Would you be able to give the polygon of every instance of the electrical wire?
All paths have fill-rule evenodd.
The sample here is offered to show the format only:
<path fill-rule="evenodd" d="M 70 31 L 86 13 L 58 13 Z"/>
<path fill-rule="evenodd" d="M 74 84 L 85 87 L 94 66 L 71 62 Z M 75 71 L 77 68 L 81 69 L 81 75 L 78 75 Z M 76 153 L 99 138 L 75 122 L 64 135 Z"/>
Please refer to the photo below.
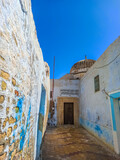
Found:
<path fill-rule="evenodd" d="M 105 65 L 100 67 L 95 67 L 95 69 L 97 69 L 105 67 L 109 65 L 117 59 L 120 55 L 119 53 L 112 61 Z"/>
<path fill-rule="evenodd" d="M 99 67 L 94 67 L 94 64 L 92 67 L 94 68 L 89 68 L 92 69 L 92 72 L 89 72 L 89 70 L 88 71 L 82 79 L 81 77 L 81 81 L 82 81 L 89 75 L 93 73 L 94 69 L 98 69 L 103 68 L 109 65 L 117 59 L 120 55 L 120 52 L 114 59 L 107 64 L 103 66 Z M 96 60 L 96 62 L 97 62 L 97 61 Z"/>

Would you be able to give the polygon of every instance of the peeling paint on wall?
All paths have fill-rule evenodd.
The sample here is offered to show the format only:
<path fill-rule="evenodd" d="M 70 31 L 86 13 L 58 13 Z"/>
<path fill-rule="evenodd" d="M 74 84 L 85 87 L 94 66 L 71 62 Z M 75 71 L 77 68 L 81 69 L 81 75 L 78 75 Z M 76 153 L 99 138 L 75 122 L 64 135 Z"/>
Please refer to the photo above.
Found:
<path fill-rule="evenodd" d="M 112 132 L 109 128 L 103 127 L 100 125 L 94 123 L 87 120 L 85 120 L 82 118 L 80 118 L 80 124 L 86 128 L 87 129 L 94 134 L 98 135 L 97 136 L 105 141 L 107 142 L 105 143 L 107 143 L 111 146 L 113 146 L 113 137 Z"/>
<path fill-rule="evenodd" d="M 43 117 L 44 121 L 41 127 L 43 131 L 42 136 L 43 136 L 46 129 L 47 117 L 48 112 L 49 108 L 49 93 L 50 88 L 49 71 L 49 67 L 47 63 L 43 59 L 43 55 L 40 47 L 38 41 L 32 13 L 31 8 L 31 0 L 15 0 L 13 1 L 9 0 L 5 0 L 0 2 L 0 58 L 0 143 L 0 159 L 11 159 L 9 160 L 18 159 L 22 159 L 27 160 L 29 159 L 34 160 L 36 156 L 37 132 L 37 126 L 39 110 L 41 94 L 41 84 L 43 84 L 46 90 L 46 96 L 44 108 L 44 113 Z"/>
<path fill-rule="evenodd" d="M 95 63 L 88 71 L 80 80 L 80 99 L 79 101 L 80 105 L 79 109 L 80 111 L 79 116 L 80 120 L 80 124 L 82 125 L 91 132 L 102 140 L 112 148 L 118 148 L 116 147 L 114 146 L 118 146 L 117 141 L 118 143 L 117 136 L 118 138 L 117 131 L 117 126 L 116 119 L 117 117 L 120 124 L 120 120 L 118 114 L 116 118 L 117 111 L 115 109 L 119 107 L 114 107 L 114 103 L 118 104 L 116 97 L 119 98 L 120 82 L 120 37 L 118 37 L 108 48 Z M 98 74 L 99 76 L 100 90 L 96 93 L 95 90 L 94 79 Z M 118 149 L 117 150 L 115 149 L 118 154 Z"/>
<path fill-rule="evenodd" d="M 28 145 L 29 147 L 29 142 L 30 128 L 30 117 L 31 109 L 31 105 L 30 105 L 27 118 L 26 128 L 24 123 L 23 125 L 21 121 L 21 129 L 22 131 L 20 135 L 20 150 L 22 150 L 24 145 L 26 134 L 28 130 Z"/>

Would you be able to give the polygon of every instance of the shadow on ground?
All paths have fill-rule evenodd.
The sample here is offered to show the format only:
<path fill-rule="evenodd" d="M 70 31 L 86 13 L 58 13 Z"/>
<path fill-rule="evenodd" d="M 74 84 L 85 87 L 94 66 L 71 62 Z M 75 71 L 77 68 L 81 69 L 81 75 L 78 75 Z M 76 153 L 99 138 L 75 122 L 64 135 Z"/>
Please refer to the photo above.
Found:
<path fill-rule="evenodd" d="M 120 160 L 120 157 L 110 150 L 103 144 L 98 140 L 86 131 L 83 127 L 79 127 L 71 126 L 67 125 L 69 126 L 62 126 L 54 128 L 47 128 L 46 134 L 45 135 L 44 142 L 42 148 L 42 160 Z"/>

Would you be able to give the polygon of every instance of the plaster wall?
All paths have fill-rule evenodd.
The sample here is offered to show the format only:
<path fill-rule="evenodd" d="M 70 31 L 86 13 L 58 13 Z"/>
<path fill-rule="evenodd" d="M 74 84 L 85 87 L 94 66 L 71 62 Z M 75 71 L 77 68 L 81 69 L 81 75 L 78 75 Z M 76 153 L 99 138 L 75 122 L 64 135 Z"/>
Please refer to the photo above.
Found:
<path fill-rule="evenodd" d="M 0 159 L 27 159 L 25 160 L 31 159 L 31 160 L 36 158 L 36 151 L 37 139 L 38 125 L 39 115 L 41 96 L 41 86 L 43 85 L 46 91 L 45 106 L 44 104 L 45 113 L 43 117 L 42 127 L 43 129 L 41 135 L 41 142 L 45 131 L 48 112 L 49 96 L 50 85 L 49 76 L 49 69 L 48 64 L 44 62 L 42 52 L 38 42 L 32 13 L 31 8 L 31 0 L 1 0 L 0 3 Z"/>
<path fill-rule="evenodd" d="M 61 106 L 57 106 L 59 105 L 58 98 L 59 96 L 59 100 L 61 99 L 64 104 L 64 99 L 65 101 L 68 96 L 68 103 L 70 100 L 70 96 L 72 101 L 73 100 L 75 99 L 73 98 L 79 98 L 79 80 L 69 80 L 55 79 L 54 82 L 54 92 L 53 99 L 55 107 L 55 112 L 53 116 L 53 117 L 52 119 L 49 115 L 49 119 L 48 123 L 51 125 L 57 125 L 57 116 L 58 118 L 61 113 L 63 114 L 63 106 L 59 107 Z M 52 91 L 53 84 L 53 80 L 51 78 L 50 83 L 50 90 Z M 63 124 L 63 120 L 60 121 L 62 122 L 58 122 L 58 124 Z M 77 105 L 74 105 L 78 107 L 78 102 Z M 77 107 L 77 109 L 75 111 L 79 109 Z M 59 109 L 60 113 L 58 111 Z M 74 123 L 77 124 L 77 122 Z"/>
<path fill-rule="evenodd" d="M 80 110 L 79 119 L 81 125 L 82 125 L 96 136 L 98 137 L 104 142 L 112 148 L 116 147 L 115 146 L 113 123 L 113 119 L 111 107 L 110 97 L 109 97 L 111 93 L 115 93 L 119 92 L 120 88 L 120 37 L 117 38 L 107 49 L 91 68 L 88 71 L 82 79 L 81 77 L 80 84 L 80 102 L 79 100 L 80 105 L 79 112 Z M 95 93 L 94 82 L 94 78 L 98 75 L 99 75 L 100 81 L 100 91 L 96 92 Z"/>
<path fill-rule="evenodd" d="M 57 102 L 57 97 L 79 97 L 79 80 L 65 80 L 55 79 L 54 82 L 54 91 L 53 100 Z M 52 91 L 53 80 L 51 78 L 50 83 L 50 90 Z"/>

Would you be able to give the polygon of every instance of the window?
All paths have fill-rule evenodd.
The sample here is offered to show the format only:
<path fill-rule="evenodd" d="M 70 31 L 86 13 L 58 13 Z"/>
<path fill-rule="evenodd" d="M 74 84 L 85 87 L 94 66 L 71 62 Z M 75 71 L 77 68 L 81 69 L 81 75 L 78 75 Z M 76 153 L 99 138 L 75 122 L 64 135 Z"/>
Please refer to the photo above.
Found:
<path fill-rule="evenodd" d="M 98 74 L 94 79 L 95 92 L 99 91 L 100 89 L 99 76 Z"/>

